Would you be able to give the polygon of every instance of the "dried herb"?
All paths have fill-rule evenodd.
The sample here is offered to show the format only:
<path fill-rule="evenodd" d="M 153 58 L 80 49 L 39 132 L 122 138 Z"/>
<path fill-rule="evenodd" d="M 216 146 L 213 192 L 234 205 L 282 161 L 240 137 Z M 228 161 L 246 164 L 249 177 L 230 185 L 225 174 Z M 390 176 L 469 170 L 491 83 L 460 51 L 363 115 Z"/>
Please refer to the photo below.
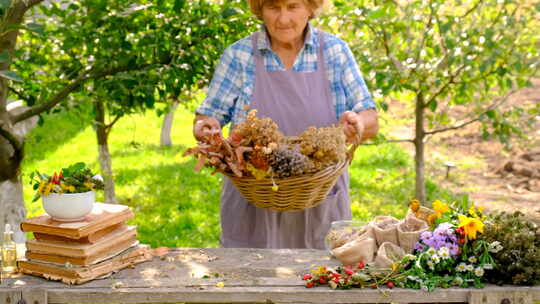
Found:
<path fill-rule="evenodd" d="M 524 214 L 519 211 L 511 214 L 504 212 L 497 212 L 492 215 L 492 220 L 486 224 L 485 232 L 481 237 L 489 242 L 499 241 L 502 246 L 502 250 L 493 255 L 498 265 L 495 269 L 491 270 L 487 277 L 491 283 L 498 284 L 531 285 L 536 285 L 540 284 L 540 236 L 537 226 L 525 218 Z"/>

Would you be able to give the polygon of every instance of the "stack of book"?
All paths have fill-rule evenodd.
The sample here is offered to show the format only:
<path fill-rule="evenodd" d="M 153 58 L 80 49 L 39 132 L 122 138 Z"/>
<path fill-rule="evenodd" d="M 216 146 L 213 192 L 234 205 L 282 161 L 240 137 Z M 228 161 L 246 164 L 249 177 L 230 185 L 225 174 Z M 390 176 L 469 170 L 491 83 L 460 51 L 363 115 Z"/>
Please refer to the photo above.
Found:
<path fill-rule="evenodd" d="M 31 218 L 21 223 L 21 230 L 25 232 L 33 232 L 35 238 L 26 242 L 26 248 L 25 259 L 18 261 L 18 269 L 23 273 L 40 276 L 48 279 L 61 281 L 68 284 L 79 284 L 99 278 L 105 277 L 122 269 L 151 259 L 152 255 L 149 246 L 140 244 L 136 238 L 137 234 L 134 226 L 128 226 L 125 222 L 133 217 L 133 213 L 126 205 L 95 203 L 93 210 L 84 220 L 75 222 L 62 222 L 54 220 L 46 214 Z"/>

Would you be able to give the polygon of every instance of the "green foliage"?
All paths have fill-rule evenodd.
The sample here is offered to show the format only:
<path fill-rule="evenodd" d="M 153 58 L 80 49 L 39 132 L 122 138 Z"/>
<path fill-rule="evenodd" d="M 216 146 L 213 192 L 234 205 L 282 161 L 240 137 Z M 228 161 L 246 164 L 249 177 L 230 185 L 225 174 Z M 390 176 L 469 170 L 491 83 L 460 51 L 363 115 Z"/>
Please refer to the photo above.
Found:
<path fill-rule="evenodd" d="M 498 212 L 493 215 L 493 220 L 486 225 L 486 231 L 482 238 L 489 242 L 499 242 L 503 249 L 496 254 L 495 257 L 499 263 L 498 267 L 493 270 L 489 275 L 490 282 L 497 284 L 532 285 L 536 285 L 540 284 L 540 233 L 537 226 L 526 219 L 523 213 L 517 212 L 512 214 L 503 212 Z"/>
<path fill-rule="evenodd" d="M 436 0 L 390 1 L 362 0 L 346 1 L 334 1 L 334 10 L 320 23 L 329 30 L 336 33 L 348 43 L 380 108 L 388 109 L 388 101 L 395 99 L 411 104 L 416 121 L 415 126 L 423 126 L 416 134 L 421 137 L 407 140 L 415 140 L 417 153 L 421 154 L 425 136 L 453 130 L 481 120 L 484 137 L 496 136 L 507 145 L 511 135 L 524 136 L 520 128 L 533 126 L 533 119 L 523 119 L 523 114 L 528 112 L 531 118 L 540 113 L 534 102 L 503 107 L 508 95 L 520 88 L 531 85 L 530 79 L 538 75 L 540 58 L 538 46 L 540 39 L 538 12 L 530 1 L 486 1 Z M 424 192 L 425 182 L 421 174 L 417 178 L 417 198 L 425 202 Z M 419 173 L 424 171 L 423 159 L 419 158 L 415 165 Z M 466 109 L 463 115 L 456 115 L 456 109 Z"/>
<path fill-rule="evenodd" d="M 184 97 L 193 90 L 207 85 L 220 55 L 226 46 L 251 31 L 255 24 L 247 15 L 243 1 L 227 1 L 222 4 L 207 0 L 187 1 L 151 1 L 143 0 L 121 1 L 91 0 L 69 1 L 64 0 L 38 6 L 36 14 L 24 33 L 14 58 L 13 66 L 24 81 L 21 85 L 13 85 L 16 96 L 25 100 L 28 105 L 43 103 L 71 83 L 81 78 L 90 78 L 70 94 L 63 104 L 64 108 L 70 108 L 84 100 L 105 100 L 109 115 L 117 117 L 154 108 L 156 103 Z"/>
<path fill-rule="evenodd" d="M 386 108 L 387 98 L 408 91 L 424 97 L 424 103 L 419 105 L 427 111 L 426 116 L 432 126 L 442 128 L 457 123 L 447 116 L 458 105 L 470 107 L 464 120 L 479 117 L 486 123 L 485 135 L 494 134 L 506 141 L 511 134 L 519 133 L 519 128 L 511 123 L 517 119 L 516 114 L 525 110 L 526 104 L 509 109 L 498 108 L 498 99 L 514 89 L 530 85 L 529 79 L 537 75 L 540 59 L 538 44 L 540 40 L 538 12 L 529 1 L 480 1 L 472 2 L 436 0 L 424 1 L 388 1 L 356 0 L 356 1 L 335 1 L 335 9 L 322 23 L 332 31 L 337 32 L 348 42 L 359 63 L 368 84 L 382 108 Z"/>

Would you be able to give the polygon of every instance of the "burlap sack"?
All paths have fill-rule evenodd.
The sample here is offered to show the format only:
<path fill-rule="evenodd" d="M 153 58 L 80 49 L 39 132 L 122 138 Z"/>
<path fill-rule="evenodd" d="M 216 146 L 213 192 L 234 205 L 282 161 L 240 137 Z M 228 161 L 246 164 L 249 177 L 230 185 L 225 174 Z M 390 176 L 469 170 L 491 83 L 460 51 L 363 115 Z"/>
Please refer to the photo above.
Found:
<path fill-rule="evenodd" d="M 336 248 L 331 251 L 332 255 L 337 259 L 344 265 L 355 265 L 361 262 L 366 263 L 370 263 L 373 261 L 375 254 L 377 250 L 376 242 L 373 238 L 367 237 L 362 238 L 357 238 L 341 246 Z"/>
<path fill-rule="evenodd" d="M 373 231 L 371 226 L 367 225 L 359 226 L 348 226 L 346 222 L 342 225 L 336 225 L 330 229 L 329 233 L 325 236 L 325 242 L 327 249 L 333 249 L 342 246 L 346 243 L 355 239 L 362 238 L 366 238 L 370 237 L 374 239 Z"/>
<path fill-rule="evenodd" d="M 399 245 L 406 253 L 412 253 L 414 246 L 419 239 L 422 232 L 428 230 L 429 227 L 426 221 L 419 219 L 414 216 L 407 216 L 403 221 L 398 224 L 397 231 L 398 235 Z"/>
<path fill-rule="evenodd" d="M 428 220 L 428 216 L 435 213 L 435 211 L 429 208 L 422 206 L 421 206 L 418 211 L 414 212 L 410 209 L 408 211 L 406 218 L 413 217 L 423 220 L 427 222 Z"/>
<path fill-rule="evenodd" d="M 397 225 L 400 223 L 397 219 L 391 216 L 377 216 L 369 223 L 373 227 L 373 231 L 378 247 L 385 242 L 390 242 L 396 245 L 399 245 L 397 234 Z"/>
<path fill-rule="evenodd" d="M 391 268 L 392 264 L 399 262 L 406 254 L 403 249 L 396 245 L 390 242 L 385 242 L 378 248 L 377 255 L 375 259 L 375 267 L 382 268 Z"/>

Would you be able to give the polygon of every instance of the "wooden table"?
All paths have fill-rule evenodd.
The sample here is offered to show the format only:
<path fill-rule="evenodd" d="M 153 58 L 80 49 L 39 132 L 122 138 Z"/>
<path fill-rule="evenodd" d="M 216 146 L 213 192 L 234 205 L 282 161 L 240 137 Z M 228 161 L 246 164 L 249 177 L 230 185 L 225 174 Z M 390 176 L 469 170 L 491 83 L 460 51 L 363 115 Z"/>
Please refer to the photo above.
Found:
<path fill-rule="evenodd" d="M 397 288 L 337 290 L 324 286 L 309 289 L 304 287 L 300 275 L 317 266 L 337 266 L 337 261 L 330 258 L 326 251 L 302 249 L 283 249 L 279 250 L 261 249 L 211 249 L 172 249 L 167 253 L 150 261 L 116 273 L 107 278 L 90 282 L 79 286 L 71 286 L 27 275 L 19 275 L 3 280 L 0 290 L 0 304 L 15 304 L 19 303 L 34 304 L 59 303 L 172 303 L 176 302 L 197 303 L 434 303 L 483 303 L 487 304 L 510 303 L 530 304 L 540 300 L 540 286 L 530 287 L 509 287 L 488 286 L 483 289 L 438 289 L 430 293 L 417 290 Z"/>

